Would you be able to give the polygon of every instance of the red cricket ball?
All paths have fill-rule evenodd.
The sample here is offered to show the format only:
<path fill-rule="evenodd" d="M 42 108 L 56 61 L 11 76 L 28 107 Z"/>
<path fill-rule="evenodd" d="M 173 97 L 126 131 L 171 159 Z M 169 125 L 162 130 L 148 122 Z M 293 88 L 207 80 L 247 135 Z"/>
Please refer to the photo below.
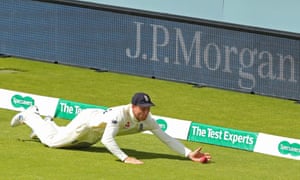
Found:
<path fill-rule="evenodd" d="M 204 156 L 200 158 L 200 162 L 203 163 L 207 163 L 208 162 L 208 158 Z"/>

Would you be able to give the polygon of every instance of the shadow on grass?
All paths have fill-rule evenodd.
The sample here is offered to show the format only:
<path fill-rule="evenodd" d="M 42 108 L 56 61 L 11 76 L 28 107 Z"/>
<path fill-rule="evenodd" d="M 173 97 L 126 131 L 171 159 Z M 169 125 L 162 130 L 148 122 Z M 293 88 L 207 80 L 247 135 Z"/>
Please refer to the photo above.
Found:
<path fill-rule="evenodd" d="M 179 155 L 172 155 L 159 153 L 153 152 L 137 151 L 133 149 L 123 148 L 122 149 L 123 151 L 130 156 L 136 157 L 139 159 L 169 159 L 184 160 L 188 160 L 188 159 Z M 89 146 L 91 147 L 73 148 L 58 148 L 60 149 L 68 151 L 68 150 L 73 151 L 80 151 L 96 153 L 107 153 L 111 154 L 105 147 Z M 25 142 L 35 142 L 39 143 L 41 142 L 37 139 L 19 139 L 20 141 Z M 47 148 L 49 147 L 44 146 Z"/>
<path fill-rule="evenodd" d="M 133 149 L 123 148 L 122 149 L 123 151 L 130 156 L 136 157 L 139 159 L 169 159 L 184 160 L 188 160 L 188 159 L 179 155 L 173 155 L 158 153 L 153 152 L 137 151 Z M 88 152 L 103 153 L 107 153 L 112 154 L 104 147 L 90 146 L 92 147 L 82 148 L 69 148 L 66 150 L 83 151 Z"/>

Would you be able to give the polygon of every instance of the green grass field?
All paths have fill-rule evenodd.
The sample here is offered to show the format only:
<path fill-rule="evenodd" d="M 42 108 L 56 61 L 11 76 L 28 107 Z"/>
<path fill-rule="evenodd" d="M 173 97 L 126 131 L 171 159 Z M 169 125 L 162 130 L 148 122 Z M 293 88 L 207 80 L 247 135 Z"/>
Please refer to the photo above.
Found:
<path fill-rule="evenodd" d="M 210 88 L 196 88 L 191 85 L 148 78 L 107 72 L 97 72 L 87 69 L 15 58 L 0 58 L 0 88 L 71 100 L 91 104 L 107 106 L 112 106 L 129 103 L 133 93 L 137 91 L 144 91 L 150 94 L 156 105 L 152 110 L 153 114 L 198 122 L 206 124 L 249 131 L 266 133 L 299 139 L 300 105 L 293 101 L 275 98 Z M 293 160 L 256 153 L 192 142 L 181 141 L 187 146 L 193 149 L 202 145 L 204 150 L 210 152 L 214 160 L 208 164 L 198 164 L 179 156 L 170 150 L 152 135 L 141 134 L 117 137 L 118 142 L 122 149 L 130 155 L 142 160 L 146 163 L 140 166 L 124 164 L 119 161 L 104 148 L 102 144 L 98 143 L 90 148 L 77 150 L 51 149 L 29 138 L 30 130 L 27 126 L 12 128 L 9 125 L 12 116 L 17 112 L 0 109 L 0 179 L 197 179 L 300 179 L 300 161 Z M 62 125 L 69 122 L 65 120 L 58 119 L 54 120 Z"/>

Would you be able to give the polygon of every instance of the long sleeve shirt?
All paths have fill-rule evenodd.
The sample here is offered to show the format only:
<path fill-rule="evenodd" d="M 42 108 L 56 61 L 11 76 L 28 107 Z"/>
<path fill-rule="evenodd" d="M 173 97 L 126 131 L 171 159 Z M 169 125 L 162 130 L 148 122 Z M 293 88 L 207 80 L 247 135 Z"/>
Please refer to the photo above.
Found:
<path fill-rule="evenodd" d="M 119 106 L 109 109 L 101 116 L 102 120 L 100 121 L 105 121 L 106 125 L 104 132 L 102 136 L 101 141 L 108 150 L 122 161 L 123 161 L 129 156 L 124 152 L 122 151 L 115 140 L 115 136 L 123 135 L 132 134 L 144 131 L 149 130 L 164 143 L 171 149 L 180 154 L 187 157 L 191 150 L 187 148 L 181 143 L 167 134 L 163 131 L 162 131 L 160 127 L 153 118 L 151 113 L 149 113 L 146 119 L 142 121 L 139 121 L 134 117 L 131 104 Z"/>

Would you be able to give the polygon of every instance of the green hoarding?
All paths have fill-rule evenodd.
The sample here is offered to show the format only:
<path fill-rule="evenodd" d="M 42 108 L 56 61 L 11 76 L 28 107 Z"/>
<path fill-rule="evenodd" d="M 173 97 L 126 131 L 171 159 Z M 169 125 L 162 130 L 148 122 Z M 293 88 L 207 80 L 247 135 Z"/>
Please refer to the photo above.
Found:
<path fill-rule="evenodd" d="M 193 122 L 190 127 L 188 137 L 187 139 L 190 141 L 206 143 L 211 144 L 228 147 L 240 149 L 249 151 L 253 151 L 255 146 L 258 134 L 259 133 L 256 133 L 244 131 L 232 129 L 220 127 L 206 125 L 204 124 L 195 123 Z"/>
<path fill-rule="evenodd" d="M 108 108 L 104 106 L 99 106 L 88 104 L 81 103 L 67 100 L 61 99 L 60 99 L 56 108 L 55 118 L 56 117 L 61 118 L 69 120 L 72 120 L 82 109 L 91 108 L 99 108 L 104 110 Z"/>

